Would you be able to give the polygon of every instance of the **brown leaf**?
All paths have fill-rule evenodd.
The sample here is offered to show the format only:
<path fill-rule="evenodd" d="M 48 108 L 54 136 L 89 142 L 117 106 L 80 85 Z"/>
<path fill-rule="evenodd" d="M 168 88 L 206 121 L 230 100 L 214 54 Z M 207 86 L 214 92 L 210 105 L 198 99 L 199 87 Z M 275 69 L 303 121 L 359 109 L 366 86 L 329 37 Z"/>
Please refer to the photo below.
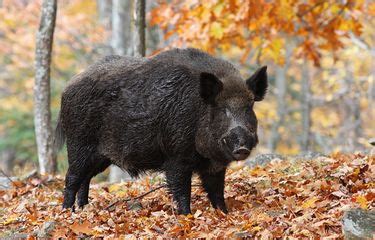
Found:
<path fill-rule="evenodd" d="M 94 233 L 90 223 L 87 220 L 82 223 L 75 222 L 71 225 L 69 227 L 75 234 L 80 235 L 78 234 L 82 233 L 89 235 L 92 235 Z"/>

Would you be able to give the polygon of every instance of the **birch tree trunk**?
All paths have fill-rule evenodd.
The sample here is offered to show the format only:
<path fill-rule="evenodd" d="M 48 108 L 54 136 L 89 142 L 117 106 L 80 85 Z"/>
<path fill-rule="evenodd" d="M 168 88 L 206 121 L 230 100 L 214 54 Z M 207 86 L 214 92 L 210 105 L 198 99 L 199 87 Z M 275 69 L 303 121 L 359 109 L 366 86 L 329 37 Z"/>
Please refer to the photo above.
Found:
<path fill-rule="evenodd" d="M 107 29 L 110 29 L 111 24 L 112 12 L 112 1 L 110 0 L 97 0 L 97 8 L 99 20 L 102 25 Z"/>
<path fill-rule="evenodd" d="M 130 0 L 113 0 L 112 5 L 112 33 L 111 46 L 114 54 L 121 55 L 132 55 L 133 51 L 132 47 L 131 30 L 131 16 L 132 8 Z M 110 169 L 109 180 L 111 182 L 129 181 L 131 179 L 130 175 L 115 165 L 111 165 Z"/>
<path fill-rule="evenodd" d="M 112 5 L 112 33 L 111 46 L 114 54 L 121 55 L 132 55 L 132 40 L 129 33 L 131 32 L 130 26 L 131 18 L 130 11 L 131 7 L 130 0 L 113 0 Z"/>
<path fill-rule="evenodd" d="M 57 0 L 44 0 L 42 6 L 42 10 L 40 23 L 36 38 L 36 49 L 35 72 L 34 101 L 34 119 L 39 165 L 39 170 L 41 174 L 51 173 L 55 173 L 56 169 L 56 155 L 53 149 L 53 139 L 51 123 L 50 100 L 50 70 L 51 56 L 53 41 L 53 37 L 55 25 L 57 6 Z"/>
<path fill-rule="evenodd" d="M 133 3 L 133 24 L 134 24 L 132 28 L 134 30 L 133 35 L 133 42 L 134 56 L 138 57 L 142 57 L 145 56 L 145 26 L 146 28 L 145 21 L 145 10 L 146 4 L 145 0 L 134 0 Z"/>

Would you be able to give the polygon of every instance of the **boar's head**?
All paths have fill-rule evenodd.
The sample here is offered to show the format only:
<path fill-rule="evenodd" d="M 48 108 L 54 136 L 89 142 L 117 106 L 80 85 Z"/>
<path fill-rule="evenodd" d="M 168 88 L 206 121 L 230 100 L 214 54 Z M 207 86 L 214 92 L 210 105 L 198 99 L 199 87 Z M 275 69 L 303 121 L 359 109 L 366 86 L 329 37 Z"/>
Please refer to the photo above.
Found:
<path fill-rule="evenodd" d="M 196 137 L 196 145 L 198 152 L 207 158 L 225 163 L 237 160 L 243 160 L 247 158 L 252 150 L 258 143 L 257 128 L 257 118 L 254 112 L 253 107 L 255 102 L 263 100 L 267 90 L 267 66 L 259 68 L 248 80 L 244 81 L 237 76 L 220 79 L 212 73 L 201 73 L 200 78 L 200 94 L 206 105 L 198 129 Z"/>

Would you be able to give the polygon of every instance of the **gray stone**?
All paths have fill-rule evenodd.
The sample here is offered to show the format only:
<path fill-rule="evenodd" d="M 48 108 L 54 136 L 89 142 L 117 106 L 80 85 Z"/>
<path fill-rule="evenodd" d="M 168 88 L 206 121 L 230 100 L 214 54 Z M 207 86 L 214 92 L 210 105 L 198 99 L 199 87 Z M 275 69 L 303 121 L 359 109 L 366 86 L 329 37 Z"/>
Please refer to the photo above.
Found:
<path fill-rule="evenodd" d="M 246 231 L 240 231 L 242 232 L 238 232 L 234 233 L 234 234 L 236 238 L 245 239 L 250 239 L 255 237 L 250 233 Z"/>
<path fill-rule="evenodd" d="M 137 211 L 138 210 L 142 209 L 142 205 L 141 205 L 140 201 L 136 200 L 132 201 L 134 200 L 128 202 L 128 209 L 131 210 Z"/>
<path fill-rule="evenodd" d="M 277 159 L 285 160 L 286 158 L 285 156 L 278 154 L 260 154 L 253 158 L 250 158 L 250 159 L 246 161 L 246 165 L 252 168 L 256 167 L 258 165 L 263 166 L 271 162 L 272 160 Z"/>
<path fill-rule="evenodd" d="M 373 239 L 375 236 L 375 211 L 371 211 L 360 209 L 352 209 L 344 213 L 342 221 L 342 229 L 345 239 L 351 240 L 354 239 Z"/>
<path fill-rule="evenodd" d="M 16 181 L 18 180 L 17 177 L 9 177 L 11 178 L 5 177 L 0 177 L 0 190 L 8 189 L 12 187 L 12 185 L 11 181 Z"/>
<path fill-rule="evenodd" d="M 300 160 L 305 161 L 314 159 L 320 157 L 327 157 L 327 156 L 321 153 L 317 152 L 308 151 L 306 152 L 295 155 L 290 158 L 293 160 L 298 160 L 296 161 Z"/>
<path fill-rule="evenodd" d="M 51 234 L 54 229 L 55 229 L 56 223 L 57 222 L 52 221 L 48 221 L 47 223 L 46 221 L 36 233 L 37 237 L 40 238 L 46 238 L 51 237 Z"/>
<path fill-rule="evenodd" d="M 29 234 L 21 233 L 14 233 L 14 234 L 3 236 L 0 235 L 0 240 L 20 240 L 27 239 L 29 238 Z"/>
<path fill-rule="evenodd" d="M 375 146 L 375 138 L 371 138 L 368 140 L 369 144 L 371 144 L 373 146 Z"/>

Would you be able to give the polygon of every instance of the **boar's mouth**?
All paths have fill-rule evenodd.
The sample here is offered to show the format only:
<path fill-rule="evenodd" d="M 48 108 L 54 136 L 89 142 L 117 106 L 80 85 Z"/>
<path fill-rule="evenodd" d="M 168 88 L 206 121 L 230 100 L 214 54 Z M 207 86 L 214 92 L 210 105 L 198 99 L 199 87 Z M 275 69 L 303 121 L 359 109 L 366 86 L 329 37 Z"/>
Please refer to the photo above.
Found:
<path fill-rule="evenodd" d="M 228 163 L 234 161 L 243 161 L 247 159 L 251 154 L 252 151 L 254 147 L 252 147 L 249 149 L 246 148 L 246 149 L 248 152 L 249 153 L 245 156 L 247 157 L 240 156 L 242 155 L 235 154 L 231 151 L 226 143 L 225 144 L 225 139 L 222 139 L 219 144 L 221 149 L 223 149 L 223 152 L 224 158 Z"/>
<path fill-rule="evenodd" d="M 225 142 L 224 138 L 223 140 L 219 141 L 220 150 L 221 148 L 222 150 L 222 155 L 224 156 L 224 160 L 228 163 L 234 161 L 242 161 L 246 159 L 239 159 L 235 157 L 232 153 L 232 152 L 229 148 Z M 251 153 L 251 150 L 250 151 Z"/>

